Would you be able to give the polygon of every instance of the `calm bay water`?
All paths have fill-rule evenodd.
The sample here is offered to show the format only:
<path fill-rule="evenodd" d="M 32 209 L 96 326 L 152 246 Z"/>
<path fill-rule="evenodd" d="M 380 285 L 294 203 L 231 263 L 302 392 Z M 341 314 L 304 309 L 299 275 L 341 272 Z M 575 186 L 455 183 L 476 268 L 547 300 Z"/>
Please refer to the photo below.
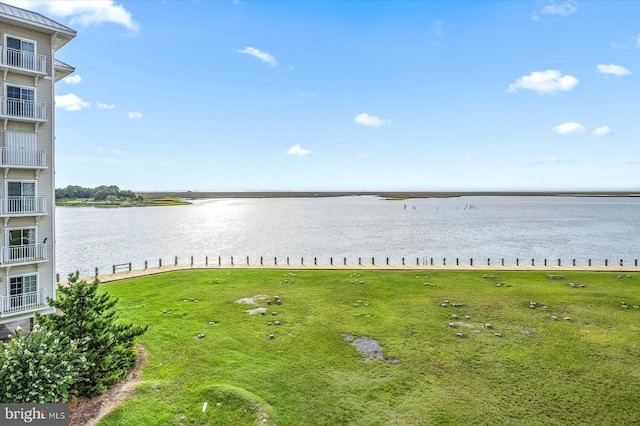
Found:
<path fill-rule="evenodd" d="M 331 256 L 337 264 L 346 256 L 348 263 L 357 263 L 360 256 L 366 264 L 375 256 L 377 263 L 383 263 L 388 256 L 391 264 L 400 264 L 403 257 L 414 265 L 417 258 L 433 257 L 436 264 L 442 264 L 444 257 L 450 265 L 459 257 L 461 264 L 468 264 L 471 257 L 475 264 L 486 264 L 488 257 L 494 265 L 504 258 L 506 264 L 515 264 L 517 257 L 523 265 L 534 259 L 540 265 L 546 257 L 552 265 L 560 257 L 565 265 L 576 259 L 577 264 L 586 264 L 589 258 L 596 264 L 604 264 L 604 259 L 617 263 L 623 258 L 628 265 L 640 256 L 640 198 L 504 197 L 470 197 L 392 201 L 362 196 L 358 197 L 277 199 L 218 199 L 198 200 L 187 206 L 105 209 L 56 207 L 56 240 L 57 270 L 63 277 L 77 269 L 84 275 L 91 275 L 97 265 L 102 273 L 111 272 L 111 264 L 132 262 L 134 269 L 142 268 L 146 259 L 150 266 L 157 266 L 161 257 L 164 265 L 172 263 L 177 255 L 180 263 L 187 263 L 192 255 L 196 264 L 204 264 L 206 255 L 213 264 L 220 255 L 227 264 L 233 255 L 235 261 L 245 263 L 248 255 L 252 263 L 259 263 L 259 257 L 264 256 L 266 264 L 273 264 L 275 256 L 281 264 L 288 255 L 293 263 L 299 263 L 302 256 L 308 264 L 317 256 L 319 264 L 328 264 Z"/>

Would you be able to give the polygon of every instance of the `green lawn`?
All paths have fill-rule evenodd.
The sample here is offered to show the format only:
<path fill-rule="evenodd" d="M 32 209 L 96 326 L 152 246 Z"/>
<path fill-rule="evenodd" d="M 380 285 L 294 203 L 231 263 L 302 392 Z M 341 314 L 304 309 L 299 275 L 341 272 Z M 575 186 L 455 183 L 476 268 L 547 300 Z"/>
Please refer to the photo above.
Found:
<path fill-rule="evenodd" d="M 205 270 L 170 273 L 105 284 L 101 287 L 120 300 L 118 308 L 122 318 L 150 328 L 139 341 L 151 354 L 140 385 L 132 398 L 102 420 L 101 425 L 255 425 L 380 425 L 481 424 L 492 425 L 583 424 L 604 425 L 640 424 L 640 308 L 640 274 L 564 272 L 565 280 L 549 280 L 549 273 L 488 271 L 448 271 Z M 342 337 L 345 333 L 373 338 L 383 347 L 384 360 L 364 361 L 362 354 Z M 245 313 L 254 306 L 234 302 L 239 298 L 266 295 L 259 305 L 267 308 L 267 315 Z M 279 295 L 282 305 L 265 303 Z M 281 326 L 267 325 L 268 321 L 281 321 Z"/>

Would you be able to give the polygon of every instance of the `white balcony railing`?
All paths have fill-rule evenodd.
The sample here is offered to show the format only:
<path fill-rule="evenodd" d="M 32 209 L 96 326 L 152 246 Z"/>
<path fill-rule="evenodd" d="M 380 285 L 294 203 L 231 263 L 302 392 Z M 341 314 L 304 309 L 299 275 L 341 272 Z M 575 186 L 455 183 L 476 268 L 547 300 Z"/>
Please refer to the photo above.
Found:
<path fill-rule="evenodd" d="M 5 246 L 1 247 L 1 260 L 4 265 L 22 264 L 27 263 L 44 261 L 48 260 L 47 247 L 46 243 L 40 244 L 30 244 L 14 246 Z"/>
<path fill-rule="evenodd" d="M 29 167 L 42 168 L 46 167 L 46 151 L 44 150 L 13 148 L 0 148 L 0 166 Z"/>
<path fill-rule="evenodd" d="M 46 121 L 46 104 L 30 101 L 7 98 L 0 98 L 0 116 L 7 117 L 12 117 L 26 119 L 30 119 L 36 121 Z"/>
<path fill-rule="evenodd" d="M 47 213 L 46 200 L 46 196 L 9 196 L 5 197 L 0 197 L 0 215 L 22 215 L 45 214 Z"/>
<path fill-rule="evenodd" d="M 46 74 L 46 56 L 14 49 L 4 47 L 0 45 L 0 64 L 6 67 L 13 67 L 19 69 L 31 71 L 37 73 Z"/>
<path fill-rule="evenodd" d="M 9 314 L 36 308 L 46 306 L 47 302 L 47 292 L 45 288 L 37 290 L 37 291 L 8 296 L 0 296 L 0 315 Z"/>

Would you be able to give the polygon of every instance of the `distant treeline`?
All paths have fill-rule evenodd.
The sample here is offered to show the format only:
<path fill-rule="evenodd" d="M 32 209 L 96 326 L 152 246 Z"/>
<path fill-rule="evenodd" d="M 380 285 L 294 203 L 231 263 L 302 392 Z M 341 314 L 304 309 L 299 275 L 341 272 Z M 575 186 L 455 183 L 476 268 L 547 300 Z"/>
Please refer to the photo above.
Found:
<path fill-rule="evenodd" d="M 104 185 L 93 188 L 87 188 L 75 185 L 70 185 L 65 188 L 58 188 L 55 190 L 56 200 L 69 199 L 92 199 L 96 201 L 136 200 L 141 202 L 143 198 L 130 190 L 121 190 L 117 185 Z"/>

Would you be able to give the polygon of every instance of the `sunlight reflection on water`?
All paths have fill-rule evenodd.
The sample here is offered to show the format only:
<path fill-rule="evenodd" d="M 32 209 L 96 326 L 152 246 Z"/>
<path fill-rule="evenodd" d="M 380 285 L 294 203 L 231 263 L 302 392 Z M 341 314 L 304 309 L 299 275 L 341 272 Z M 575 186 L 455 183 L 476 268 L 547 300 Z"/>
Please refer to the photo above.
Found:
<path fill-rule="evenodd" d="M 339 264 L 345 256 L 349 263 L 357 263 L 359 257 L 369 265 L 373 256 L 380 265 L 388 257 L 391 264 L 400 264 L 403 256 L 408 263 L 415 264 L 416 258 L 433 257 L 436 264 L 442 264 L 444 257 L 450 265 L 458 258 L 466 265 L 473 256 L 475 264 L 485 264 L 490 257 L 495 265 L 504 257 L 506 264 L 515 264 L 516 257 L 524 264 L 530 264 L 532 258 L 540 265 L 545 257 L 554 263 L 561 257 L 566 264 L 575 258 L 579 264 L 585 264 L 590 257 L 595 264 L 603 264 L 606 257 L 617 264 L 621 258 L 630 263 L 640 255 L 640 198 L 502 197 L 466 197 L 391 201 L 364 197 L 272 199 L 220 199 L 198 200 L 187 206 L 105 209 L 89 208 L 56 208 L 56 269 L 63 276 L 77 268 L 84 275 L 91 275 L 97 265 L 101 273 L 110 272 L 112 263 L 132 262 L 134 269 L 142 268 L 146 259 L 154 267 L 161 257 L 164 265 L 173 263 L 175 255 L 183 265 L 193 255 L 195 264 L 204 264 L 206 255 L 213 264 L 220 255 L 227 264 L 231 255 L 237 262 L 246 263 L 246 255 L 256 264 L 263 255 L 265 264 L 273 264 L 275 256 L 281 264 L 288 255 L 293 263 L 299 263 L 302 256 L 308 264 L 317 256 L 319 264 L 328 264 L 330 256 Z"/>

